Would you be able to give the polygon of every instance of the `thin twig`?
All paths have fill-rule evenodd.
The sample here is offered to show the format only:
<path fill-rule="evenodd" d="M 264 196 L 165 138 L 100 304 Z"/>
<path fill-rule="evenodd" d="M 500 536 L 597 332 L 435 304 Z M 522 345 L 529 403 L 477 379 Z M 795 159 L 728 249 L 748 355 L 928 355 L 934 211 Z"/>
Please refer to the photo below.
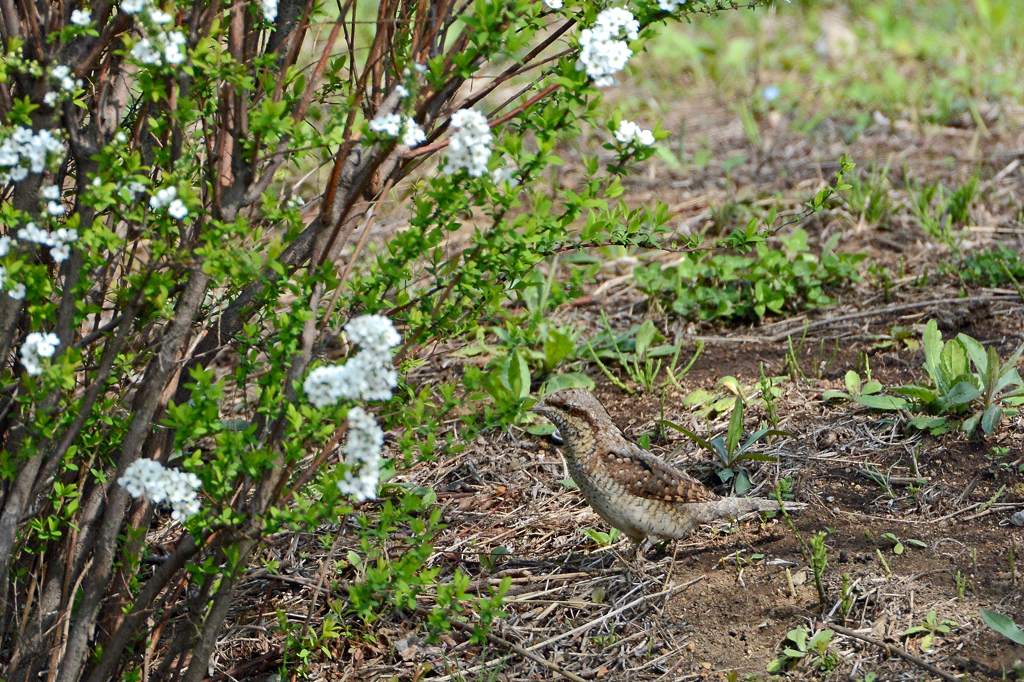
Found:
<path fill-rule="evenodd" d="M 835 624 L 829 623 L 827 627 L 842 635 L 863 641 L 881 648 L 906 660 L 940 678 L 949 682 L 960 682 L 960 678 L 939 668 L 902 648 L 874 638 L 861 634 L 853 630 Z"/>

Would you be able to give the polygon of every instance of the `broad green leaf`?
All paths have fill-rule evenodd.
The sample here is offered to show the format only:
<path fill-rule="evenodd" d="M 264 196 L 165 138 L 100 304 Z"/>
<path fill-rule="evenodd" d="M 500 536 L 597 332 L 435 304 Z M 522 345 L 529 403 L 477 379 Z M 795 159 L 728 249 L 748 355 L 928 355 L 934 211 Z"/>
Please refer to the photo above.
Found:
<path fill-rule="evenodd" d="M 952 387 L 942 400 L 943 405 L 947 407 L 957 407 L 968 404 L 977 398 L 981 395 L 981 391 L 967 380 L 961 380 Z"/>
<path fill-rule="evenodd" d="M 858 373 L 852 370 L 850 370 L 845 373 L 844 381 L 847 391 L 853 395 L 857 395 L 861 393 L 862 386 L 860 377 Z"/>
<path fill-rule="evenodd" d="M 646 320 L 637 331 L 635 339 L 635 351 L 638 357 L 643 357 L 650 346 L 658 334 L 658 332 L 654 324 L 651 320 Z"/>
<path fill-rule="evenodd" d="M 981 419 L 981 424 L 982 430 L 985 434 L 989 435 L 995 432 L 1002 418 L 1002 409 L 1000 405 L 996 404 L 992 404 L 985 410 Z"/>
<path fill-rule="evenodd" d="M 799 655 L 803 655 L 800 652 L 806 651 L 806 644 L 808 632 L 805 628 L 794 628 L 787 633 L 787 640 L 792 641 L 800 650 Z"/>
<path fill-rule="evenodd" d="M 988 358 L 986 351 L 982 344 L 972 337 L 962 333 L 959 333 L 956 338 L 963 346 L 968 354 L 978 373 L 983 376 L 986 374 L 986 369 L 989 365 Z"/>
<path fill-rule="evenodd" d="M 869 408 L 874 409 L 888 411 L 896 411 L 908 408 L 908 402 L 904 399 L 897 396 L 875 395 L 861 395 L 854 398 L 855 402 Z"/>
<path fill-rule="evenodd" d="M 880 393 L 884 387 L 879 381 L 875 380 L 870 380 L 863 385 L 861 392 L 864 395 L 868 395 Z"/>
<path fill-rule="evenodd" d="M 529 396 L 531 384 L 530 379 L 530 371 L 526 361 L 522 354 L 518 352 L 514 352 L 511 356 L 508 371 L 508 384 L 513 396 L 519 399 L 524 399 Z"/>
<path fill-rule="evenodd" d="M 943 347 L 942 337 L 935 320 L 929 320 L 926 324 L 923 334 L 923 342 L 925 357 L 924 365 L 926 370 L 931 377 L 934 383 L 938 385 L 941 379 L 940 369 L 940 358 Z"/>
<path fill-rule="evenodd" d="M 575 372 L 571 373 L 560 374 L 552 377 L 544 384 L 542 395 L 549 395 L 557 391 L 570 388 L 582 388 L 588 390 L 592 390 L 595 385 L 593 379 L 582 373 Z"/>
<path fill-rule="evenodd" d="M 737 396 L 735 400 L 727 434 L 726 447 L 727 454 L 731 455 L 736 452 L 743 431 L 744 403 L 741 396 Z"/>
<path fill-rule="evenodd" d="M 952 386 L 964 375 L 968 373 L 969 368 L 967 354 L 962 344 L 958 340 L 954 339 L 945 344 L 940 356 L 941 360 L 941 371 L 944 382 L 944 387 Z"/>
<path fill-rule="evenodd" d="M 556 329 L 550 329 L 545 338 L 543 344 L 544 365 L 549 370 L 555 368 L 567 358 L 570 357 L 575 350 L 575 343 L 571 335 L 564 330 Z"/>
<path fill-rule="evenodd" d="M 991 610 L 982 609 L 980 613 L 983 620 L 987 626 L 1008 639 L 1020 645 L 1024 645 L 1024 630 L 1017 626 L 1012 619 L 1005 615 Z"/>

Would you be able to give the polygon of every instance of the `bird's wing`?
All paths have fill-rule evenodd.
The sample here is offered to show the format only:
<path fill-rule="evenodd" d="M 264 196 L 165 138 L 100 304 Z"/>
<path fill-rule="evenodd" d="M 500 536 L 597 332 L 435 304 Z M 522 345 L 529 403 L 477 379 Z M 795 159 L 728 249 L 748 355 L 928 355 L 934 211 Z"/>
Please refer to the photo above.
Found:
<path fill-rule="evenodd" d="M 720 499 L 712 491 L 693 478 L 631 442 L 623 441 L 622 443 L 609 447 L 601 454 L 601 462 L 606 474 L 636 496 L 671 503 L 687 503 L 706 502 Z"/>

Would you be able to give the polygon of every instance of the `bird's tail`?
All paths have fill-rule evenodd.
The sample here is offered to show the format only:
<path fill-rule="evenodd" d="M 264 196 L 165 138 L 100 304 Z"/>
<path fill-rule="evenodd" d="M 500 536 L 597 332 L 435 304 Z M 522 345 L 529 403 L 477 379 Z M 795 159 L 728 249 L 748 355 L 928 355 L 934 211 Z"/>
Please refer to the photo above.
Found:
<path fill-rule="evenodd" d="M 752 497 L 727 497 L 708 502 L 691 504 L 687 504 L 696 521 L 706 523 L 725 518 L 738 518 L 750 513 L 759 512 L 780 511 L 780 505 L 776 500 Z M 806 507 L 806 503 L 784 501 L 781 507 L 787 511 L 796 511 Z"/>
<path fill-rule="evenodd" d="M 739 516 L 749 513 L 758 512 L 780 511 L 780 505 L 778 501 L 773 499 L 750 497 L 732 497 L 724 498 L 721 502 L 727 502 L 735 507 L 734 515 Z M 782 501 L 782 509 L 789 511 L 796 511 L 801 510 L 807 507 L 806 503 L 787 501 Z"/>

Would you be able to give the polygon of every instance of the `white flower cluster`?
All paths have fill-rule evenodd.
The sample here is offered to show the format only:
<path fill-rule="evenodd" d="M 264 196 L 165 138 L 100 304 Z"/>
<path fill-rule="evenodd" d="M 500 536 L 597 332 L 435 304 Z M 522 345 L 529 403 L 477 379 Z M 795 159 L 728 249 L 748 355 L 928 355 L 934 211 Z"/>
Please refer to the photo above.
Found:
<path fill-rule="evenodd" d="M 71 23 L 77 26 L 82 27 L 88 26 L 92 20 L 91 13 L 89 9 L 82 10 L 76 9 L 72 11 L 70 18 Z"/>
<path fill-rule="evenodd" d="M 658 7 L 662 10 L 668 12 L 673 12 L 675 9 L 688 3 L 689 0 L 658 0 Z"/>
<path fill-rule="evenodd" d="M 57 64 L 50 69 L 49 76 L 52 82 L 56 84 L 58 88 L 56 91 L 48 91 L 44 96 L 43 101 L 48 107 L 53 107 L 58 103 L 72 96 L 76 90 L 82 88 L 82 83 L 81 79 L 73 78 L 71 70 L 67 65 Z"/>
<path fill-rule="evenodd" d="M 639 34 L 639 23 L 630 11 L 623 8 L 608 8 L 599 13 L 593 26 L 582 31 L 580 35 L 580 56 L 576 69 L 585 71 L 598 87 L 608 86 L 614 84 L 613 74 L 623 69 L 633 53 L 627 42 L 637 38 Z"/>
<path fill-rule="evenodd" d="M 378 485 L 384 434 L 372 415 L 360 407 L 354 407 L 349 410 L 347 418 L 348 430 L 346 441 L 343 449 L 347 469 L 343 477 L 337 484 L 341 493 L 352 497 L 357 501 L 363 501 L 375 497 Z"/>
<path fill-rule="evenodd" d="M 157 210 L 166 208 L 169 215 L 178 220 L 183 220 L 188 214 L 188 209 L 182 200 L 177 197 L 177 189 L 173 185 L 159 190 L 150 199 L 149 204 L 152 209 Z"/>
<path fill-rule="evenodd" d="M 391 363 L 391 350 L 400 343 L 401 338 L 388 318 L 378 315 L 367 315 L 352 319 L 344 328 L 351 342 L 359 346 L 361 350 L 342 365 L 323 366 L 314 369 L 307 377 L 304 383 L 304 390 L 310 402 L 319 409 L 334 404 L 343 399 L 358 400 L 385 400 L 391 398 L 391 391 L 397 384 L 397 373 Z"/>
<path fill-rule="evenodd" d="M 62 228 L 52 231 L 40 228 L 33 222 L 29 222 L 18 230 L 17 237 L 24 241 L 50 247 L 50 254 L 56 263 L 61 263 L 70 256 L 70 244 L 78 239 L 78 232 L 74 229 Z"/>
<path fill-rule="evenodd" d="M 559 10 L 563 8 L 563 0 L 543 0 L 545 5 L 549 8 L 555 10 Z"/>
<path fill-rule="evenodd" d="M 33 376 L 41 374 L 43 370 L 42 361 L 53 356 L 60 343 L 58 337 L 52 333 L 45 333 L 33 332 L 28 334 L 20 349 L 21 363 L 28 374 Z"/>
<path fill-rule="evenodd" d="M 61 200 L 61 193 L 59 187 L 51 184 L 41 187 L 41 196 L 46 202 L 47 213 L 51 216 L 58 217 L 65 214 L 65 208 Z"/>
<path fill-rule="evenodd" d="M 148 37 L 143 38 L 133 46 L 131 53 L 132 57 L 142 64 L 149 65 L 177 65 L 183 63 L 186 57 L 184 47 L 187 41 L 185 36 L 179 31 L 170 31 L 172 32 L 155 33 L 152 38 Z"/>
<path fill-rule="evenodd" d="M 277 0 L 261 0 L 260 2 L 262 11 L 265 19 L 269 22 L 273 22 L 276 20 L 278 11 L 278 4 Z"/>
<path fill-rule="evenodd" d="M 478 111 L 471 109 L 461 109 L 451 116 L 451 126 L 454 130 L 447 149 L 445 171 L 448 175 L 464 169 L 471 177 L 479 177 L 487 173 L 487 165 L 491 155 L 491 147 L 493 139 L 486 117 Z"/>
<path fill-rule="evenodd" d="M 194 474 L 164 467 L 159 461 L 143 458 L 132 462 L 117 482 L 133 497 L 137 498 L 141 497 L 154 504 L 171 506 L 172 518 L 181 522 L 200 511 L 200 503 L 197 494 L 202 482 Z"/>
<path fill-rule="evenodd" d="M 409 147 L 415 147 L 426 141 L 426 136 L 423 130 L 411 117 L 392 113 L 372 119 L 369 124 L 370 130 L 382 133 L 390 137 L 401 137 L 401 143 Z"/>
<path fill-rule="evenodd" d="M 6 137 L 0 140 L 0 184 L 22 181 L 29 173 L 41 173 L 46 169 L 52 155 L 64 152 L 64 144 L 57 135 L 45 129 L 36 132 L 29 128 L 18 126 Z"/>
<path fill-rule="evenodd" d="M 179 65 L 185 61 L 187 37 L 179 31 L 165 31 L 160 27 L 173 21 L 173 16 L 153 5 L 151 0 L 123 0 L 119 9 L 128 14 L 138 14 L 146 20 L 148 35 L 139 40 L 131 49 L 131 56 L 140 63 L 146 65 Z"/>
<path fill-rule="evenodd" d="M 627 120 L 622 120 L 614 134 L 617 141 L 624 145 L 635 144 L 642 146 L 652 146 L 655 142 L 654 136 L 652 130 L 643 129 L 633 121 Z"/>

